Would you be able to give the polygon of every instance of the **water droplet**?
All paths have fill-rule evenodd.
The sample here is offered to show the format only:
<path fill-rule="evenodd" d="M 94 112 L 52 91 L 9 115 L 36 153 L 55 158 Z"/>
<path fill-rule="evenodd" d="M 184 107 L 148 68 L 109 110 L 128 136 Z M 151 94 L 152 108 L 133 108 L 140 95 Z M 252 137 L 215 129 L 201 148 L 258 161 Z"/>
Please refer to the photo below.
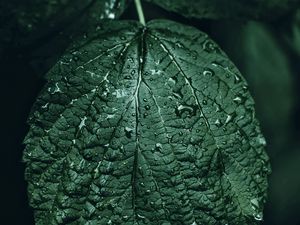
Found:
<path fill-rule="evenodd" d="M 266 145 L 266 141 L 264 137 L 258 137 L 258 143 L 264 146 Z"/>
<path fill-rule="evenodd" d="M 173 96 L 178 99 L 184 98 L 183 97 L 183 96 L 180 90 L 179 91 L 173 92 Z"/>
<path fill-rule="evenodd" d="M 170 77 L 168 80 L 169 83 L 173 85 L 175 85 L 177 81 L 173 78 L 175 77 Z"/>
<path fill-rule="evenodd" d="M 151 71 L 150 69 L 151 75 L 161 75 L 161 74 L 163 71 L 155 69 L 151 69 Z"/>
<path fill-rule="evenodd" d="M 215 121 L 215 125 L 218 127 L 221 127 L 222 125 L 221 121 L 218 119 Z"/>
<path fill-rule="evenodd" d="M 134 59 L 131 57 L 129 57 L 128 60 L 130 63 L 134 63 Z"/>
<path fill-rule="evenodd" d="M 47 103 L 41 107 L 44 109 L 46 109 L 48 107 L 49 103 Z"/>
<path fill-rule="evenodd" d="M 80 130 L 85 126 L 86 126 L 85 122 L 87 118 L 85 115 L 82 119 L 81 117 L 81 121 L 78 127 L 79 127 L 79 131 Z"/>
<path fill-rule="evenodd" d="M 203 71 L 203 75 L 206 76 L 213 76 L 214 74 L 214 72 L 210 69 L 206 69 Z"/>
<path fill-rule="evenodd" d="M 242 102 L 242 98 L 238 96 L 234 98 L 233 101 L 238 104 L 241 104 Z"/>
<path fill-rule="evenodd" d="M 180 42 L 176 42 L 175 45 L 180 48 L 184 47 L 183 46 Z"/>
<path fill-rule="evenodd" d="M 216 50 L 216 46 L 212 41 L 208 39 L 209 40 L 205 40 L 202 45 L 203 49 L 208 52 L 214 52 Z"/>
<path fill-rule="evenodd" d="M 49 86 L 48 91 L 51 92 L 51 94 L 59 93 L 63 93 L 60 88 L 58 84 L 58 82 L 56 82 L 55 85 L 55 87 L 53 91 L 52 92 L 52 87 L 51 89 Z"/>
<path fill-rule="evenodd" d="M 151 107 L 148 105 L 146 105 L 145 108 L 146 110 L 150 110 Z"/>
<path fill-rule="evenodd" d="M 131 138 L 132 137 L 133 129 L 128 127 L 125 127 L 124 132 L 125 130 L 125 134 L 127 138 Z"/>
<path fill-rule="evenodd" d="M 226 124 L 227 124 L 232 120 L 233 116 L 231 115 L 227 115 L 227 117 L 225 123 Z"/>
<path fill-rule="evenodd" d="M 258 212 L 260 213 L 254 213 L 253 215 L 255 220 L 260 221 L 264 220 L 263 219 L 263 215 L 262 212 Z"/>
<path fill-rule="evenodd" d="M 176 115 L 179 117 L 181 117 L 184 112 L 188 112 L 190 116 L 192 116 L 196 114 L 196 108 L 195 106 L 185 105 L 179 105 L 175 110 Z"/>
<path fill-rule="evenodd" d="M 160 143 L 156 143 L 155 148 L 155 150 L 161 151 L 162 149 L 162 144 Z"/>

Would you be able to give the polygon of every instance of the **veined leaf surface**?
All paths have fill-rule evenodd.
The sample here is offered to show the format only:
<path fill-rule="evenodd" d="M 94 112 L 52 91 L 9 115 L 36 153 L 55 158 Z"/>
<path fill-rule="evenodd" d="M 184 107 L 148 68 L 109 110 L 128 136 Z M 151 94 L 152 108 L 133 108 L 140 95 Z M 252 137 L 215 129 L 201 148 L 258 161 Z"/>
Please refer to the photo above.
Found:
<path fill-rule="evenodd" d="M 265 201 L 267 184 L 267 175 L 270 171 L 268 159 L 264 149 L 265 142 L 254 114 L 254 103 L 248 91 L 246 82 L 228 58 L 208 36 L 194 28 L 166 20 L 155 20 L 148 23 L 146 27 L 134 21 L 106 22 L 102 30 L 97 30 L 74 44 L 47 75 L 48 83 L 40 94 L 29 118 L 30 130 L 25 140 L 26 147 L 24 157 L 30 202 L 35 211 L 36 224 L 161 224 L 165 225 L 236 224 L 256 224 L 262 220 L 263 205 Z"/>

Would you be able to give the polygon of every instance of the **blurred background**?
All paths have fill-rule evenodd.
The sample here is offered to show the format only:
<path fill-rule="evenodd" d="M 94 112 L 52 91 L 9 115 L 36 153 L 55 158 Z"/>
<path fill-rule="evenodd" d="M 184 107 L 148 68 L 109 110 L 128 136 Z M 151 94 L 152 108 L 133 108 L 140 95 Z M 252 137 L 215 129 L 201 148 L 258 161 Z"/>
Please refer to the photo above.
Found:
<path fill-rule="evenodd" d="M 241 20 L 207 20 L 187 19 L 147 3 L 143 3 L 146 19 L 163 18 L 171 19 L 185 24 L 194 26 L 207 33 L 218 43 L 236 65 L 247 80 L 252 94 L 256 102 L 256 112 L 268 144 L 267 151 L 270 157 L 273 171 L 269 179 L 269 198 L 265 208 L 263 225 L 300 225 L 300 10 L 295 9 L 274 20 L 261 22 Z M 0 44 L 0 69 L 1 79 L 0 86 L 2 98 L 0 112 L 1 150 L 0 154 L 1 176 L 1 197 L 0 224 L 7 225 L 33 225 L 33 211 L 29 208 L 26 190 L 26 183 L 24 179 L 24 165 L 21 161 L 23 148 L 22 141 L 28 129 L 26 122 L 30 109 L 44 83 L 43 76 L 57 60 L 67 46 L 69 40 L 64 32 L 52 32 L 47 36 L 36 36 L 33 42 L 26 44 L 27 39 L 19 41 L 13 26 L 7 29 L 9 23 L 14 20 L 4 21 L 9 14 L 3 0 L 0 4 L 0 34 L 2 38 Z M 137 19 L 134 6 L 132 3 L 120 19 Z M 7 1 L 12 9 L 19 1 Z"/>

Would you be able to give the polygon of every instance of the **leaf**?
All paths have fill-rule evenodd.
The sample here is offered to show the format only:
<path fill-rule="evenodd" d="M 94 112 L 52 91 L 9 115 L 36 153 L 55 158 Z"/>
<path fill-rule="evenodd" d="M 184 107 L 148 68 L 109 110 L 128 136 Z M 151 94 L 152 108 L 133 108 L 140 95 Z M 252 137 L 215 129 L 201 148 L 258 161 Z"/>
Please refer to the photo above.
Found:
<path fill-rule="evenodd" d="M 178 13 L 186 17 L 191 18 L 203 18 L 212 19 L 229 18 L 256 19 L 260 18 L 267 19 L 272 19 L 277 18 L 285 14 L 294 9 L 294 7 L 299 6 L 299 2 L 296 0 L 232 0 L 228 1 L 218 0 L 197 0 L 193 1 L 173 0 L 167 0 L 163 1 L 157 0 L 145 0 L 147 1 L 156 4 L 165 9 L 174 12 Z"/>
<path fill-rule="evenodd" d="M 54 32 L 58 32 L 61 31 L 76 21 L 82 19 L 82 17 L 88 17 L 90 20 L 97 21 L 104 18 L 109 18 L 113 19 L 119 17 L 123 12 L 130 0 L 89 0 L 85 1 L 75 0 L 30 0 L 21 2 L 8 1 L 3 1 L 1 4 L 1 27 L 0 31 L 2 43 L 9 42 L 21 44 L 25 41 L 26 42 L 30 41 L 30 43 L 34 42 L 34 39 L 46 38 Z M 76 29 L 82 29 L 79 25 Z"/>
<path fill-rule="evenodd" d="M 295 111 L 296 99 L 296 90 L 294 76 L 289 59 L 288 55 L 282 46 L 278 42 L 276 38 L 281 35 L 279 31 L 271 32 L 270 26 L 257 22 L 249 22 L 245 24 L 237 23 L 233 25 L 232 23 L 222 23 L 213 29 L 218 32 L 220 37 L 223 41 L 224 50 L 228 53 L 230 57 L 237 65 L 246 78 L 253 93 L 256 105 L 257 114 L 266 136 L 269 141 L 269 146 L 272 151 L 271 155 L 276 156 L 279 151 L 286 152 L 286 148 L 294 142 L 293 131 L 291 127 L 294 122 L 293 115 Z M 219 40 L 220 45 L 222 41 Z"/>
<path fill-rule="evenodd" d="M 293 52 L 299 56 L 300 56 L 300 11 L 299 8 L 293 17 L 292 23 L 287 25 L 283 31 L 282 33 L 284 36 L 283 38 L 286 44 L 290 49 Z"/>
<path fill-rule="evenodd" d="M 165 20 L 155 20 L 148 23 L 146 28 L 134 21 L 105 22 L 103 29 L 97 30 L 75 43 L 47 75 L 48 82 L 35 103 L 29 120 L 30 130 L 24 141 L 26 147 L 23 157 L 26 164 L 26 174 L 30 204 L 35 210 L 36 224 L 165 224 L 192 225 L 199 224 L 257 224 L 262 218 L 262 211 L 267 189 L 267 176 L 270 172 L 268 158 L 264 150 L 265 142 L 254 115 L 253 101 L 247 89 L 247 84 L 238 71 L 226 56 L 208 36 L 194 28 Z"/>

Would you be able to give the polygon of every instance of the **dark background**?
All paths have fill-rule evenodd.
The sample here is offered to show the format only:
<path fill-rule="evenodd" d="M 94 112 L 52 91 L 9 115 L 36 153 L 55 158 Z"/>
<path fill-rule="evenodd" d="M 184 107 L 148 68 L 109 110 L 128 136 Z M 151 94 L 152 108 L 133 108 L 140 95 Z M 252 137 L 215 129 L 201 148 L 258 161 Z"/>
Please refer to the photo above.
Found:
<path fill-rule="evenodd" d="M 257 116 L 260 120 L 262 128 L 268 143 L 267 150 L 271 160 L 273 172 L 269 179 L 269 198 L 264 211 L 264 225 L 279 225 L 283 224 L 294 225 L 300 225 L 300 116 L 300 106 L 299 102 L 300 90 L 300 35 L 299 15 L 290 13 L 274 21 L 261 22 L 252 22 L 232 20 L 196 20 L 186 19 L 182 17 L 145 3 L 144 8 L 147 20 L 155 18 L 166 18 L 181 22 L 188 25 L 192 25 L 207 33 L 218 43 L 234 62 L 248 81 L 252 95 L 256 101 Z M 7 225 L 33 225 L 33 211 L 29 208 L 26 190 L 26 183 L 24 179 L 24 165 L 21 160 L 23 148 L 22 141 L 28 129 L 26 122 L 31 107 L 44 83 L 43 76 L 59 56 L 62 50 L 54 51 L 56 44 L 46 39 L 37 40 L 31 47 L 19 47 L 13 43 L 2 45 L 0 51 L 1 97 L 0 120 L 1 140 L 0 169 L 1 177 L 1 197 L 0 224 Z M 134 6 L 132 4 L 120 19 L 137 19 Z"/>

